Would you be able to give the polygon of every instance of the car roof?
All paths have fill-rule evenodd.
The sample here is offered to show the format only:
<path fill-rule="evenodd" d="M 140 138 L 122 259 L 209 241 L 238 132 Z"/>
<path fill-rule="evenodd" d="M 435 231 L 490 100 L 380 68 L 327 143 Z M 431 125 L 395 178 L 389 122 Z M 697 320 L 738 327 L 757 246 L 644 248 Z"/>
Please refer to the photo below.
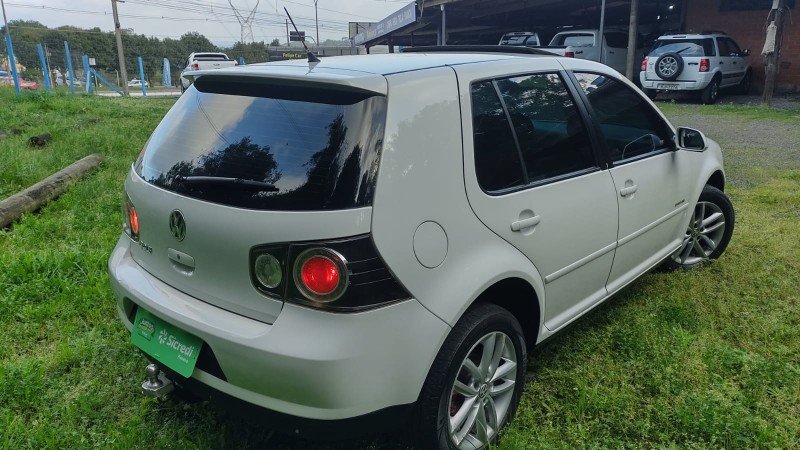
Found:
<path fill-rule="evenodd" d="M 387 90 L 384 76 L 399 73 L 449 66 L 526 58 L 556 58 L 556 56 L 516 55 L 501 53 L 464 53 L 460 52 L 448 53 L 437 52 L 423 53 L 403 53 L 372 55 L 353 55 L 322 58 L 314 65 L 303 59 L 253 64 L 235 67 L 185 72 L 185 76 L 234 77 L 246 77 L 269 78 L 333 84 L 385 94 Z"/>

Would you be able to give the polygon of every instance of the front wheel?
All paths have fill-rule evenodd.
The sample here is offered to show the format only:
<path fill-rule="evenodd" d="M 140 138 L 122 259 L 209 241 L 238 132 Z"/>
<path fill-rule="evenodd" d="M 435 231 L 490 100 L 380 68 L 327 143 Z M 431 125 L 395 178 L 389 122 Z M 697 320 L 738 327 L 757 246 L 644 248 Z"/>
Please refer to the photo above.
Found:
<path fill-rule="evenodd" d="M 668 268 L 692 268 L 710 259 L 719 258 L 725 250 L 733 233 L 735 218 L 733 206 L 727 196 L 720 190 L 711 186 L 705 186 L 691 216 L 681 247 L 671 255 L 665 264 Z"/>
<path fill-rule="evenodd" d="M 414 420 L 413 431 L 418 448 L 446 450 L 477 450 L 486 449 L 497 440 L 504 426 L 512 419 L 518 406 L 525 379 L 526 355 L 524 336 L 518 321 L 506 310 L 493 304 L 481 304 L 468 311 L 455 326 L 443 345 L 428 375 L 417 405 L 418 411 Z"/>

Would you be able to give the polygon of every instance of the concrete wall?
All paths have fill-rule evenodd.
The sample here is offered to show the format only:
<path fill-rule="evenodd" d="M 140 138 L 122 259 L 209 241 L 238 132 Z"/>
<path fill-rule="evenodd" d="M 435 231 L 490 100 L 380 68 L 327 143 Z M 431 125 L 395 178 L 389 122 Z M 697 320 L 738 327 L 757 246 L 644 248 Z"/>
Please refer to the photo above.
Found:
<path fill-rule="evenodd" d="M 764 9 L 752 11 L 720 11 L 720 0 L 691 0 L 686 2 L 687 7 L 686 22 L 686 32 L 699 32 L 707 30 L 718 30 L 726 32 L 731 37 L 743 48 L 747 48 L 751 50 L 750 62 L 753 68 L 754 88 L 758 90 L 763 90 L 765 61 L 761 54 L 765 39 L 768 9 Z M 778 79 L 778 90 L 800 91 L 800 19 L 800 10 L 796 8 L 789 14 L 785 14 L 781 61 Z"/>

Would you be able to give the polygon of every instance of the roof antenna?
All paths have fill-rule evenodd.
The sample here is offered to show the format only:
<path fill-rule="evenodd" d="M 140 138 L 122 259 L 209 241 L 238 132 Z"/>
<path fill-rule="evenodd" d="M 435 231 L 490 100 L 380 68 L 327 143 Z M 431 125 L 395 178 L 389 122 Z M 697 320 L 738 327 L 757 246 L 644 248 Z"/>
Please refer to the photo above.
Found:
<path fill-rule="evenodd" d="M 284 9 L 296 32 L 299 37 L 301 37 L 301 42 L 303 46 L 307 53 L 309 66 L 310 70 L 314 68 L 320 61 L 313 53 L 309 51 L 308 47 L 306 46 L 304 34 L 301 35 L 293 20 L 286 7 Z"/>

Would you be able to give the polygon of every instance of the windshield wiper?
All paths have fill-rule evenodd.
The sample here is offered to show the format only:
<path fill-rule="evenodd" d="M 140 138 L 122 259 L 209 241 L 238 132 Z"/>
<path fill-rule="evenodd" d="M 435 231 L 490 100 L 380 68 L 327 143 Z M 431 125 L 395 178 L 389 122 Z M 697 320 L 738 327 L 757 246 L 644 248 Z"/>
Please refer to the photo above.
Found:
<path fill-rule="evenodd" d="M 234 187 L 244 189 L 260 191 L 276 192 L 280 190 L 273 184 L 260 181 L 237 178 L 206 176 L 176 176 L 174 179 L 175 182 L 185 185 L 195 185 L 216 186 L 229 188 Z"/>

